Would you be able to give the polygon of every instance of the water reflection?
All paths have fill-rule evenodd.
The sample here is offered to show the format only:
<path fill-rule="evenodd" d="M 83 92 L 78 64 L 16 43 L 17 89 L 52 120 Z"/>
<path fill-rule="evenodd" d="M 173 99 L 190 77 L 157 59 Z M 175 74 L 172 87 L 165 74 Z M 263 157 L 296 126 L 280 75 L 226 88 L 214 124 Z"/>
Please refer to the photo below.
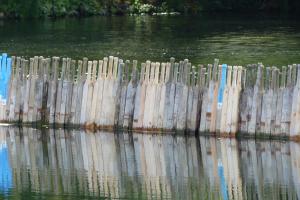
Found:
<path fill-rule="evenodd" d="M 30 128 L 21 129 L 9 127 L 0 127 L 0 198 L 4 196 L 16 197 L 23 196 L 27 199 L 38 198 L 74 199 L 107 198 L 150 199 L 295 199 L 300 198 L 300 144 L 292 142 L 240 140 L 226 138 L 219 139 L 211 137 L 203 137 L 141 134 L 100 132 L 90 134 L 80 130 L 67 131 L 59 130 L 38 130 Z"/>

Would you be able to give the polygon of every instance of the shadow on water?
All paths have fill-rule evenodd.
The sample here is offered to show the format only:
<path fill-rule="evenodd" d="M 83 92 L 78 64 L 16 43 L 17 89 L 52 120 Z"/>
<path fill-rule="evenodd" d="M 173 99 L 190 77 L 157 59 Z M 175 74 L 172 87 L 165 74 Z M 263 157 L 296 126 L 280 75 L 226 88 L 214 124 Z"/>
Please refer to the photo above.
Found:
<path fill-rule="evenodd" d="M 213 62 L 213 58 L 219 58 L 222 63 L 235 64 L 247 64 L 261 62 L 265 64 L 279 66 L 296 63 L 300 63 L 300 19 L 258 16 L 224 16 L 219 16 L 147 16 L 107 17 L 94 17 L 82 19 L 62 19 L 55 21 L 48 20 L 40 21 L 30 21 L 26 20 L 16 21 L 4 21 L 0 23 L 0 51 L 19 56 L 68 56 L 78 60 L 87 55 L 90 59 L 100 59 L 104 56 L 112 55 L 119 56 L 123 59 L 136 59 L 141 62 L 150 59 L 154 61 L 166 61 L 171 57 L 178 59 L 188 58 L 195 64 L 205 64 Z"/>
<path fill-rule="evenodd" d="M 124 132 L 118 133 L 103 132 L 89 133 L 79 130 L 40 130 L 29 128 L 0 127 L 0 198 L 49 199 L 91 199 L 95 198 L 132 199 L 296 199 L 300 198 L 300 144 L 292 142 L 243 140 L 238 140 L 231 138 L 223 138 L 170 135 L 160 135 L 129 133 Z"/>

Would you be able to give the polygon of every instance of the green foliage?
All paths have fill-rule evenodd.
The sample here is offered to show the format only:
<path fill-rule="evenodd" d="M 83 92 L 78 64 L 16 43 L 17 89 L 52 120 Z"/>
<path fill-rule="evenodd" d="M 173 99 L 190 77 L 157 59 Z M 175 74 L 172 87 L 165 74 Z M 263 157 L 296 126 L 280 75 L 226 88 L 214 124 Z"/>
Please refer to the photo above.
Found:
<path fill-rule="evenodd" d="M 13 17 L 28 18 L 49 16 L 53 17 L 70 16 L 81 16 L 101 14 L 114 14 L 137 13 L 146 13 L 150 14 L 156 12 L 177 12 L 189 14 L 193 14 L 205 11 L 211 12 L 212 11 L 233 11 L 242 12 L 246 11 L 250 12 L 257 11 L 268 11 L 291 12 L 299 13 L 300 9 L 300 5 L 299 0 L 0 0 L 0 14 L 3 13 L 9 17 Z"/>

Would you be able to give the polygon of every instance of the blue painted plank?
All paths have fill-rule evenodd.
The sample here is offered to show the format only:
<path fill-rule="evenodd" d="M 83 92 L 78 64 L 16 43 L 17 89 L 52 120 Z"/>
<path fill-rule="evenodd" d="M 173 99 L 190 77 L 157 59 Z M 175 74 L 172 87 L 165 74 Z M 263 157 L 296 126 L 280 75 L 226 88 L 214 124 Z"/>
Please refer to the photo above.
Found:
<path fill-rule="evenodd" d="M 11 58 L 7 58 L 6 72 L 6 76 L 4 81 L 5 81 L 4 95 L 4 99 L 7 99 L 8 94 L 8 90 L 9 84 L 11 73 L 11 68 L 12 62 Z"/>
<path fill-rule="evenodd" d="M 4 71 L 2 65 L 2 56 L 0 56 L 0 101 L 2 98 L 3 91 L 4 85 Z"/>
<path fill-rule="evenodd" d="M 6 100 L 7 96 L 8 86 L 10 78 L 11 72 L 11 58 L 8 58 L 8 57 L 7 53 L 3 53 L 2 56 L 0 56 L 0 91 L 0 97 L 2 100 Z"/>
<path fill-rule="evenodd" d="M 218 93 L 218 105 L 219 107 L 222 106 L 223 100 L 223 95 L 226 84 L 227 70 L 227 64 L 223 64 L 222 66 L 221 77 L 222 75 L 221 79 Z"/>

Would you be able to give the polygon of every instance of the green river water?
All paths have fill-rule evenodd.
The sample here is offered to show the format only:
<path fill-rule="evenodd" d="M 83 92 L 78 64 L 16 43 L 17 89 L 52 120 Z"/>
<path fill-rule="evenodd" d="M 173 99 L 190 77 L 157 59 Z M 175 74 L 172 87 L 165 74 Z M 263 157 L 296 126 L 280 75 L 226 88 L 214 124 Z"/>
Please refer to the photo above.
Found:
<path fill-rule="evenodd" d="M 76 59 L 80 59 L 85 56 L 92 59 L 99 59 L 111 55 L 118 56 L 125 60 L 136 59 L 141 62 L 149 59 L 153 61 L 167 61 L 171 57 L 178 59 L 189 58 L 195 65 L 212 63 L 214 58 L 219 58 L 221 63 L 242 65 L 262 62 L 266 65 L 281 66 L 300 62 L 300 20 L 291 18 L 240 16 L 192 16 L 188 17 L 182 16 L 134 16 L 116 17 L 94 17 L 82 19 L 60 19 L 55 21 L 47 20 L 0 21 L 0 51 L 9 53 L 10 55 L 29 56 L 40 55 L 45 56 L 66 56 Z"/>

